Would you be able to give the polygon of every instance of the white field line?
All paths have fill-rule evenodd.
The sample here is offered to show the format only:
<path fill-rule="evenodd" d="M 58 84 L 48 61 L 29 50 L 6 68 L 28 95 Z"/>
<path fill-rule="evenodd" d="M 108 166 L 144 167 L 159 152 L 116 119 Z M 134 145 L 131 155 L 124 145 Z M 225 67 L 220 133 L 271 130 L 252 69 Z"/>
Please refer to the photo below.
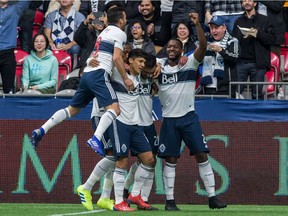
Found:
<path fill-rule="evenodd" d="M 90 211 L 80 212 L 74 213 L 60 214 L 54 214 L 49 216 L 63 216 L 78 215 L 82 215 L 95 213 L 100 212 L 107 211 L 105 210 L 94 210 Z"/>

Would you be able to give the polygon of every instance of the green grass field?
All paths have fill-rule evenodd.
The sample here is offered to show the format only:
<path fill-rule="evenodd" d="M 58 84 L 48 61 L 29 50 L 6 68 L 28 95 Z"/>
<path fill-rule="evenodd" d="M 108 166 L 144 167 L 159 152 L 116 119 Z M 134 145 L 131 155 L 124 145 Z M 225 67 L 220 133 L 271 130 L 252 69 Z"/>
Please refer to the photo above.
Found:
<path fill-rule="evenodd" d="M 0 205 L 0 216 L 5 216 L 58 216 L 97 215 L 101 216 L 120 215 L 125 215 L 129 214 L 135 216 L 140 216 L 144 215 L 151 216 L 170 216 L 174 215 L 181 216 L 236 216 L 256 216 L 260 215 L 267 216 L 281 216 L 288 215 L 288 206 L 244 205 L 229 205 L 226 209 L 216 210 L 211 210 L 205 205 L 177 205 L 182 210 L 178 212 L 168 212 L 164 210 L 164 205 L 152 205 L 159 208 L 159 211 L 137 211 L 128 213 L 126 212 L 114 212 L 103 210 L 96 208 L 92 211 L 85 211 L 81 204 L 28 204 L 24 203 L 20 204 L 2 203 Z"/>

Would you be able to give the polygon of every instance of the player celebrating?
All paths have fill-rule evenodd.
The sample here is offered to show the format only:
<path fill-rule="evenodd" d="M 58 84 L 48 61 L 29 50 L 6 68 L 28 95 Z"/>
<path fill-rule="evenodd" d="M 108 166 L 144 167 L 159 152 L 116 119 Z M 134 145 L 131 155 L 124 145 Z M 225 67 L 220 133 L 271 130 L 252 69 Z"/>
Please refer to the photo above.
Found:
<path fill-rule="evenodd" d="M 158 61 L 161 65 L 161 73 L 159 77 L 159 97 L 163 111 L 163 120 L 160 135 L 158 156 L 165 159 L 165 164 L 163 172 L 163 178 L 166 196 L 166 203 L 165 210 L 172 211 L 176 211 L 180 210 L 175 203 L 174 194 L 175 172 L 177 160 L 180 156 L 180 150 L 182 139 L 190 151 L 190 155 L 194 155 L 199 166 L 200 177 L 204 183 L 209 199 L 209 207 L 213 209 L 225 208 L 227 205 L 219 201 L 215 194 L 215 183 L 214 174 L 207 156 L 209 150 L 202 131 L 199 120 L 194 108 L 195 94 L 195 85 L 197 78 L 197 70 L 205 55 L 207 45 L 205 35 L 198 18 L 198 14 L 194 13 L 190 13 L 191 21 L 195 24 L 199 41 L 199 45 L 193 54 L 189 56 L 187 62 L 182 66 L 178 65 L 183 49 L 183 45 L 181 41 L 177 39 L 171 39 L 168 43 L 166 51 L 168 57 Z"/>
<path fill-rule="evenodd" d="M 88 103 L 96 97 L 100 107 L 105 107 L 107 111 L 105 113 L 102 117 L 92 139 L 88 140 L 87 144 L 93 148 L 97 152 L 104 157 L 105 154 L 101 140 L 103 136 L 103 134 L 112 122 L 120 113 L 117 97 L 110 83 L 109 77 L 112 73 L 112 70 L 115 65 L 124 83 L 128 90 L 134 89 L 133 82 L 128 77 L 125 70 L 122 55 L 123 47 L 126 41 L 127 37 L 124 31 L 126 23 L 126 15 L 124 9 L 120 7 L 113 7 L 107 11 L 107 17 L 109 25 L 104 29 L 98 37 L 95 46 L 95 50 L 90 58 L 87 59 L 87 67 L 85 67 L 79 86 L 68 107 L 57 111 L 41 128 L 37 129 L 32 132 L 31 142 L 34 147 L 36 147 L 41 139 L 48 131 L 50 129 L 66 119 L 74 116 L 80 112 L 81 108 L 86 107 Z"/>

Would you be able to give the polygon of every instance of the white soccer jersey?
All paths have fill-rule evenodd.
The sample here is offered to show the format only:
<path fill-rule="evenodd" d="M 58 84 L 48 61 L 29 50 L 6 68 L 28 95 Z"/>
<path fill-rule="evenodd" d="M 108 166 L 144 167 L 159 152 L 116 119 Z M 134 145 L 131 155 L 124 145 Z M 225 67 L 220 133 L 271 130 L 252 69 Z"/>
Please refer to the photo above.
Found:
<path fill-rule="evenodd" d="M 87 59 L 87 67 L 85 67 L 84 72 L 88 72 L 93 71 L 99 69 L 103 69 L 105 70 L 111 75 L 114 65 L 113 59 L 114 47 L 116 47 L 122 50 L 123 50 L 123 46 L 125 45 L 127 38 L 127 37 L 126 33 L 116 26 L 114 25 L 109 25 L 100 33 L 95 44 L 95 48 L 91 55 L 97 55 L 97 59 L 100 63 L 98 67 L 90 67 L 88 64 L 92 57 L 92 56 Z"/>
<path fill-rule="evenodd" d="M 138 76 L 134 76 L 127 74 L 128 78 L 132 80 L 135 87 L 136 88 L 132 91 L 128 92 L 121 76 L 115 67 L 111 77 L 111 83 L 117 95 L 120 109 L 121 110 L 120 115 L 116 118 L 123 123 L 128 125 L 132 125 L 139 124 L 140 121 L 138 104 L 139 92 L 139 80 Z"/>
<path fill-rule="evenodd" d="M 197 78 L 197 71 L 199 63 L 194 57 L 194 53 L 188 57 L 187 63 L 183 66 L 178 65 L 171 67 L 167 62 L 167 58 L 157 60 L 161 65 L 161 73 L 158 79 L 159 83 L 159 97 L 162 107 L 162 117 L 180 117 L 191 111 L 194 111 L 195 93 L 195 85 Z"/>
<path fill-rule="evenodd" d="M 151 85 L 153 81 L 152 79 L 143 79 L 140 74 L 139 79 L 139 83 L 140 81 L 139 88 L 139 92 L 140 96 L 138 100 L 139 104 L 139 106 L 140 112 L 139 110 L 140 117 L 140 121 L 139 125 L 144 126 L 148 126 L 152 124 L 153 124 L 152 112 L 153 106 L 153 101 L 150 94 L 151 90 Z"/>

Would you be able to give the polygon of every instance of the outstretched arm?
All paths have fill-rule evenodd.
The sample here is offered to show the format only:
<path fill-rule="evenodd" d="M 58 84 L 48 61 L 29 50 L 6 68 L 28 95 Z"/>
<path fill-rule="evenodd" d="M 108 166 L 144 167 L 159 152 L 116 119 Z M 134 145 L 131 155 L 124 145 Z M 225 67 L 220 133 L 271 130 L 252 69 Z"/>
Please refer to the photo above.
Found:
<path fill-rule="evenodd" d="M 191 21 L 195 24 L 197 32 L 198 37 L 199 45 L 195 51 L 194 54 L 195 59 L 199 62 L 202 62 L 205 56 L 206 51 L 207 47 L 207 43 L 205 34 L 201 25 L 199 21 L 199 18 L 198 13 L 189 13 L 189 15 L 191 19 Z"/>

